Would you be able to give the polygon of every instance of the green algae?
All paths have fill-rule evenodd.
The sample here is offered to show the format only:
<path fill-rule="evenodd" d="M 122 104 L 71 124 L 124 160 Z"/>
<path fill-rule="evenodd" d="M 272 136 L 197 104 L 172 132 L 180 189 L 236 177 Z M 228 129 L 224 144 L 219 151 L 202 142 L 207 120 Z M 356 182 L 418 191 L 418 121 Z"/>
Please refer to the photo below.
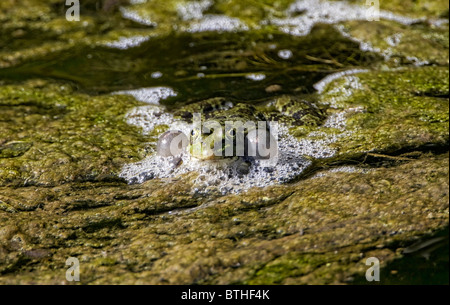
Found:
<path fill-rule="evenodd" d="M 13 1 L 2 1 L 0 11 L 0 20 L 2 24 L 0 31 L 2 36 L 0 56 L 0 68 L 6 68 L 20 65 L 30 60 L 34 60 L 61 51 L 69 52 L 72 48 L 81 46 L 104 45 L 115 41 L 120 37 L 130 37 L 138 35 L 155 35 L 153 29 L 140 29 L 135 27 L 132 22 L 122 18 L 117 8 L 106 11 L 101 9 L 97 10 L 95 3 L 91 8 L 85 1 L 81 1 L 80 22 L 71 22 L 66 20 L 65 15 L 69 6 L 65 6 L 63 2 L 56 0 L 49 1 L 27 0 L 18 5 Z"/>
<path fill-rule="evenodd" d="M 184 31 L 198 21 L 184 20 L 177 10 L 190 1 L 150 1 L 130 6 L 126 1 L 82 1 L 82 22 L 66 22 L 64 4 L 58 0 L 45 1 L 25 0 L 20 7 L 13 1 L 0 1 L 0 68 L 0 276 L 1 284 L 65 284 L 66 258 L 73 256 L 81 260 L 81 284 L 343 284 L 364 277 L 366 257 L 377 256 L 382 264 L 382 284 L 385 270 L 403 256 L 402 249 L 448 225 L 448 29 L 435 23 L 437 18 L 448 18 L 448 1 L 382 1 L 382 9 L 423 20 L 409 26 L 390 21 L 350 21 L 339 24 L 337 28 L 352 37 L 343 37 L 331 25 L 317 25 L 307 37 L 294 37 L 281 33 L 274 26 L 261 24 L 262 18 L 282 18 L 291 1 L 214 1 L 203 13 L 235 17 L 249 27 L 250 31 L 235 33 L 191 33 Z M 333 158 L 321 160 L 296 182 L 262 189 L 255 188 L 238 195 L 199 194 L 192 190 L 195 172 L 171 179 L 154 179 L 138 185 L 128 185 L 117 176 L 122 165 L 143 159 L 152 149 L 153 141 L 123 121 L 129 108 L 141 105 L 129 96 L 97 95 L 117 90 L 150 86 L 169 85 L 179 90 L 179 97 L 161 102 L 173 108 L 217 95 L 257 104 L 279 94 L 310 94 L 314 83 L 330 73 L 355 68 L 368 68 L 369 72 L 341 78 L 330 83 L 323 94 L 307 95 L 308 99 L 328 105 L 328 115 L 345 112 L 345 129 L 312 125 L 290 128 L 295 137 L 318 140 L 337 135 L 337 141 L 328 144 L 338 152 Z M 107 45 L 132 36 L 150 37 L 148 41 L 128 50 L 112 49 Z M 122 17 L 119 4 L 155 24 L 144 24 Z M 389 54 L 386 63 L 380 54 L 361 50 L 355 38 Z M 293 59 L 281 60 L 273 48 L 274 43 L 280 49 L 293 50 Z M 260 83 L 244 79 L 248 73 L 263 73 L 268 77 Z M 353 170 L 333 168 L 335 163 L 356 165 Z M 151 73 L 160 70 L 166 78 L 152 80 Z M 282 90 L 271 95 L 267 89 L 275 84 Z M 399 275 L 406 279 L 410 273 L 399 270 Z"/>
<path fill-rule="evenodd" d="M 36 187 L 2 188 L 2 194 L 10 198 L 26 198 L 41 202 L 41 207 L 33 211 L 10 212 L 2 210 L 0 216 L 3 225 L 0 236 L 0 250 L 5 254 L 1 260 L 0 278 L 2 283 L 64 283 L 65 259 L 70 256 L 79 257 L 82 269 L 82 283 L 212 284 L 242 283 L 255 284 L 343 283 L 351 281 L 352 275 L 365 272 L 365 258 L 372 256 L 380 258 L 383 266 L 392 259 L 401 257 L 401 249 L 413 242 L 418 234 L 431 232 L 448 223 L 448 154 L 438 156 L 424 155 L 419 159 L 389 168 L 378 168 L 368 173 L 332 173 L 290 185 L 269 187 L 263 190 L 254 189 L 244 194 L 205 199 L 192 197 L 188 186 L 181 180 L 167 182 L 153 180 L 140 185 L 129 186 L 115 183 L 102 183 L 70 184 L 49 188 Z M 168 210 L 158 210 L 167 205 L 167 199 L 174 204 Z M 163 193 L 178 194 L 171 198 L 164 199 Z M 78 209 L 80 197 L 86 202 Z M 143 205 L 154 207 L 143 211 Z M 166 191 L 157 192 L 163 185 Z M 93 203 L 105 202 L 101 207 Z"/>
<path fill-rule="evenodd" d="M 380 9 L 393 12 L 399 14 L 414 18 L 448 18 L 449 6 L 448 1 L 442 0 L 394 0 L 390 1 L 380 1 Z M 361 4 L 361 2 L 357 0 L 351 0 L 350 2 L 357 4 Z"/>
<path fill-rule="evenodd" d="M 114 179 L 116 173 L 123 163 L 142 158 L 145 154 L 144 140 L 138 130 L 126 124 L 123 119 L 124 112 L 139 104 L 127 97 L 109 96 L 90 97 L 72 92 L 70 85 L 50 83 L 37 80 L 19 86 L 13 85 L 2 86 L 0 92 L 0 124 L 2 132 L 0 136 L 0 169 L 0 185 L 54 185 L 75 180 L 80 181 L 103 179 Z"/>
<path fill-rule="evenodd" d="M 338 151 L 338 155 L 342 157 L 355 155 L 366 152 L 392 153 L 404 149 L 416 149 L 422 146 L 431 146 L 442 147 L 448 145 L 449 128 L 448 123 L 448 87 L 448 68 L 430 67 L 419 67 L 417 68 L 407 68 L 395 71 L 373 72 L 363 73 L 355 75 L 351 81 L 357 84 L 358 89 L 352 89 L 350 96 L 346 96 L 340 88 L 345 85 L 345 78 L 333 82 L 321 97 L 321 102 L 332 105 L 335 109 L 356 109 L 353 113 L 347 114 L 345 134 L 337 142 L 330 144 Z"/>
<path fill-rule="evenodd" d="M 449 41 L 447 24 L 439 27 L 427 24 L 406 25 L 402 25 L 392 21 L 386 21 L 382 20 L 377 22 L 359 21 L 351 21 L 342 23 L 340 28 L 346 33 L 355 39 L 369 44 L 371 48 L 377 49 L 382 53 L 389 58 L 388 64 L 397 66 L 399 64 L 411 64 L 418 65 L 429 64 L 448 65 L 449 61 Z"/>
<path fill-rule="evenodd" d="M 205 12 L 209 13 L 224 14 L 233 17 L 238 18 L 255 29 L 260 26 L 262 20 L 275 17 L 275 18 L 283 17 L 283 13 L 293 1 L 289 0 L 274 1 L 270 0 L 257 1 L 253 0 L 246 0 L 242 1 L 234 0 L 229 1 L 225 0 L 219 0 L 221 1 L 216 1 L 212 7 Z"/>

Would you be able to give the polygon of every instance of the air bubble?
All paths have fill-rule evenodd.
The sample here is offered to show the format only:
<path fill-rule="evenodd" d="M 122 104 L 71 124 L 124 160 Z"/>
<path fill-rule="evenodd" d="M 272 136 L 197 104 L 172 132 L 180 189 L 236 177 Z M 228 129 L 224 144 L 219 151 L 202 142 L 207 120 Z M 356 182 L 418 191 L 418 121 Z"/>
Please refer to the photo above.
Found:
<path fill-rule="evenodd" d="M 293 55 L 292 51 L 288 50 L 281 50 L 278 52 L 278 56 L 283 59 L 290 59 Z"/>
<path fill-rule="evenodd" d="M 158 140 L 157 147 L 157 154 L 163 157 L 173 156 L 177 156 L 184 152 L 189 142 L 188 138 L 183 132 L 179 131 L 167 131 L 160 136 Z"/>
<path fill-rule="evenodd" d="M 160 78 L 161 78 L 163 74 L 159 71 L 155 71 L 157 72 L 153 72 L 151 75 L 151 77 L 155 79 Z"/>

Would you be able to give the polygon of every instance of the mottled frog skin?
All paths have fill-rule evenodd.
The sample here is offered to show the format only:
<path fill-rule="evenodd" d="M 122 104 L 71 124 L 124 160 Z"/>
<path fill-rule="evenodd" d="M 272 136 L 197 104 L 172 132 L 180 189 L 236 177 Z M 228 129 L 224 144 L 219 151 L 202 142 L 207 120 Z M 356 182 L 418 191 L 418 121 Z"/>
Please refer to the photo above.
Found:
<path fill-rule="evenodd" d="M 301 125 L 318 126 L 325 120 L 325 114 L 324 110 L 309 102 L 298 97 L 287 95 L 283 95 L 268 102 L 254 106 L 250 104 L 236 102 L 222 97 L 212 98 L 184 106 L 175 111 L 174 116 L 192 123 L 193 113 L 201 113 L 204 119 L 224 120 L 223 121 L 241 118 L 246 121 L 248 120 L 259 121 L 278 121 L 288 125 L 293 125 L 297 126 Z"/>
<path fill-rule="evenodd" d="M 275 110 L 268 113 L 266 117 L 270 120 L 286 124 L 288 126 L 298 126 L 302 125 L 311 126 L 318 126 L 322 124 L 326 117 L 325 111 L 314 104 L 298 97 L 284 95 L 277 98 L 276 99 L 273 106 Z"/>

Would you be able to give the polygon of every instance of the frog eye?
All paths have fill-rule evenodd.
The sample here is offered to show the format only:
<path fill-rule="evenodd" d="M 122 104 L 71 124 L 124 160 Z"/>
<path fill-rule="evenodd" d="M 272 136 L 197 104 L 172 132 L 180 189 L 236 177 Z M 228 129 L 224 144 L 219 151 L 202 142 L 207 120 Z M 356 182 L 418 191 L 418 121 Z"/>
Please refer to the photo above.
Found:
<path fill-rule="evenodd" d="M 157 154 L 164 157 L 176 156 L 182 153 L 188 144 L 188 138 L 183 132 L 179 131 L 167 131 L 160 136 L 158 140 L 157 147 Z"/>

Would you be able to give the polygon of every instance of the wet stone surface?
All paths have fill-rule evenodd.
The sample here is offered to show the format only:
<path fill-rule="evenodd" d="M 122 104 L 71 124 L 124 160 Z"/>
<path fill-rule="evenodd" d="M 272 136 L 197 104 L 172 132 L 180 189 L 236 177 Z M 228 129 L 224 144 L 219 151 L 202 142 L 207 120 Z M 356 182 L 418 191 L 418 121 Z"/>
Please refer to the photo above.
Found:
<path fill-rule="evenodd" d="M 363 282 L 367 257 L 379 257 L 388 283 L 414 283 L 408 278 L 429 279 L 425 268 L 422 275 L 400 268 L 406 261 L 425 262 L 414 243 L 448 234 L 449 205 L 448 182 L 449 93 L 448 46 L 448 1 L 391 1 L 381 6 L 380 21 L 367 21 L 363 1 L 182 1 L 83 1 L 80 22 L 66 22 L 65 9 L 59 0 L 46 1 L 26 0 L 18 7 L 13 0 L 0 2 L 0 245 L 0 284 L 65 284 L 66 258 L 73 257 L 80 259 L 82 284 L 338 284 Z M 179 158 L 158 155 L 157 142 L 162 133 L 172 130 L 191 131 L 192 111 L 222 121 L 237 117 L 278 122 L 279 158 L 276 166 L 264 167 L 258 160 L 242 159 L 227 163 L 194 160 L 188 151 Z M 425 254 L 438 265 L 448 265 L 448 246 Z M 448 275 L 437 282 L 448 282 Z M 438 255 L 447 251 L 447 258 Z"/>

